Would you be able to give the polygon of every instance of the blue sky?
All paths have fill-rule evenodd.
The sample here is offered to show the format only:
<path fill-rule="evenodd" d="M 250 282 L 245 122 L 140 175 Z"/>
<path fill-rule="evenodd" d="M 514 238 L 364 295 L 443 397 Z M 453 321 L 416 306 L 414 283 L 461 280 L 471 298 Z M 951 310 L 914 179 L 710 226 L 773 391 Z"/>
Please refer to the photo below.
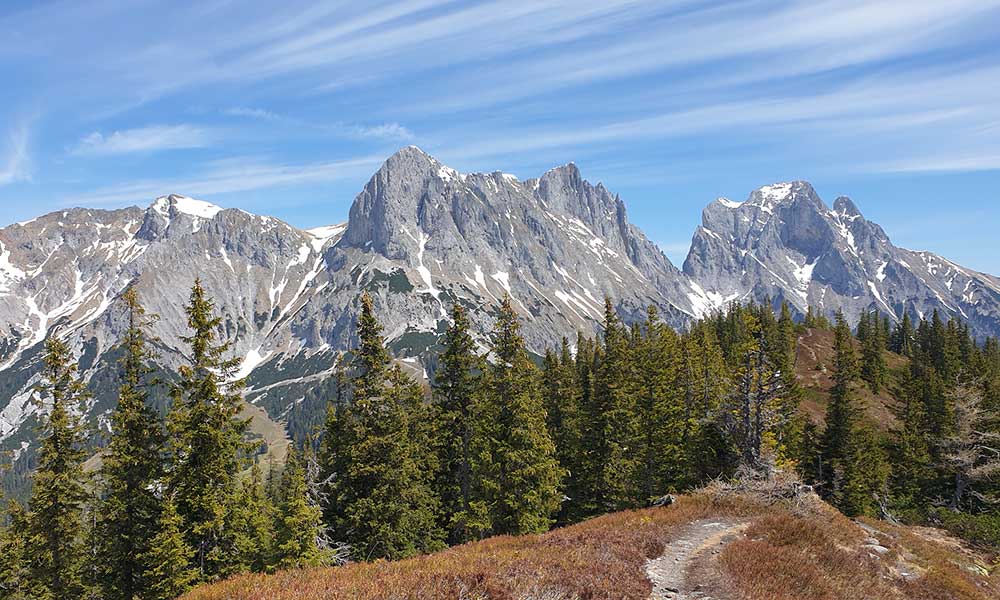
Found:
<path fill-rule="evenodd" d="M 71 206 L 108 207 L 149 204 L 156 196 L 174 192 L 281 218 L 303 227 L 342 221 L 355 194 L 385 157 L 403 145 L 416 144 L 459 171 L 502 170 L 526 179 L 569 160 L 578 163 L 585 177 L 623 195 L 633 220 L 679 265 L 704 205 L 719 195 L 742 200 L 756 187 L 781 180 L 809 179 L 828 203 L 847 194 L 901 246 L 932 250 L 979 270 L 1000 274 L 1000 6 L 998 0 L 880 2 L 847 0 L 800 2 L 747 0 L 730 2 L 599 0 L 334 2 L 136 1 L 48 2 L 7 0 L 0 13 L 0 224 Z"/>

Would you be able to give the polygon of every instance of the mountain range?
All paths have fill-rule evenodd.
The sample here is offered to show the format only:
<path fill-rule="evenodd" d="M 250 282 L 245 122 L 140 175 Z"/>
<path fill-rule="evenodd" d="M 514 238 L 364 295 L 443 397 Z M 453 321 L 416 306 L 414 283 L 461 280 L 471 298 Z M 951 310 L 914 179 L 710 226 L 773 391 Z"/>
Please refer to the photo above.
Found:
<path fill-rule="evenodd" d="M 67 209 L 0 229 L 0 451 L 12 451 L 15 469 L 4 485 L 13 488 L 31 465 L 36 406 L 31 402 L 45 337 L 59 334 L 70 341 L 93 395 L 84 410 L 98 437 L 108 430 L 115 397 L 116 344 L 125 325 L 118 295 L 133 285 L 147 309 L 160 316 L 154 327 L 161 366 L 171 368 L 183 361 L 184 305 L 195 277 L 200 278 L 222 319 L 220 337 L 232 341 L 232 352 L 242 360 L 239 376 L 247 378 L 246 400 L 294 433 L 305 431 L 321 417 L 336 354 L 351 345 L 359 292 L 369 290 L 393 351 L 417 375 L 434 369 L 434 347 L 448 324 L 447 311 L 455 301 L 467 305 L 479 342 L 485 347 L 499 298 L 508 293 L 521 316 L 528 346 L 539 353 L 565 336 L 598 331 L 607 296 L 627 320 L 641 317 L 654 304 L 666 322 L 679 328 L 734 301 L 787 301 L 799 316 L 811 306 L 827 316 L 839 310 L 855 322 L 863 311 L 876 310 L 893 319 L 939 313 L 965 320 L 976 337 L 1000 336 L 1000 278 L 967 269 L 934 254 L 895 247 L 880 226 L 865 219 L 850 198 L 840 197 L 829 208 L 806 181 L 780 183 L 756 189 L 743 203 L 721 198 L 707 205 L 681 270 L 627 218 L 625 203 L 601 184 L 589 184 L 572 162 L 525 181 L 503 172 L 460 174 L 412 145 L 390 156 L 354 200 L 346 223 L 301 230 L 279 220 L 171 194 L 148 205 L 115 210 Z M 165 406 L 164 393 L 153 399 Z"/>

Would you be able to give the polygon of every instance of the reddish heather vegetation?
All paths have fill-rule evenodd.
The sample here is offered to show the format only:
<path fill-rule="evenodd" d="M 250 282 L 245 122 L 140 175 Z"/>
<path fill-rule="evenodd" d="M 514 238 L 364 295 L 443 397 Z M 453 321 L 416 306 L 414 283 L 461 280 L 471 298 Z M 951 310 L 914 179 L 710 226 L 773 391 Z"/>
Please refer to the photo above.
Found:
<path fill-rule="evenodd" d="M 869 521 L 869 532 L 817 500 L 794 506 L 716 490 L 683 497 L 674 506 L 616 513 L 540 535 L 515 537 L 503 536 L 404 561 L 354 564 L 337 568 L 286 571 L 273 575 L 244 575 L 192 591 L 183 600 L 253 600 L 498 599 L 601 599 L 644 600 L 650 597 L 651 585 L 645 574 L 645 561 L 661 555 L 684 525 L 703 518 L 744 517 L 752 522 L 745 535 L 727 546 L 710 566 L 713 596 L 754 600 L 927 599 L 987 600 L 1000 597 L 1000 578 L 976 571 L 977 556 L 943 537 L 939 541 L 904 528 Z M 882 554 L 871 551 L 872 535 L 876 535 Z"/>

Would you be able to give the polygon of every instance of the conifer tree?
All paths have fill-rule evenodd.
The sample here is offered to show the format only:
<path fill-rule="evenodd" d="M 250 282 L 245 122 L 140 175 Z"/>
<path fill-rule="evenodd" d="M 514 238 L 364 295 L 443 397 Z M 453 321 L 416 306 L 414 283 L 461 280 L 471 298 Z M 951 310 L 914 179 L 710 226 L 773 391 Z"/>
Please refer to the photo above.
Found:
<path fill-rule="evenodd" d="M 182 532 L 183 522 L 176 509 L 172 498 L 167 498 L 161 509 L 157 525 L 157 532 L 151 541 L 149 550 L 139 558 L 146 568 L 143 578 L 148 584 L 141 597 L 147 600 L 173 600 L 188 590 L 198 577 L 196 566 L 192 562 L 196 553 L 188 544 Z"/>
<path fill-rule="evenodd" d="M 282 569 L 316 566 L 323 563 L 323 553 L 318 544 L 322 528 L 321 521 L 322 514 L 318 506 L 311 504 L 303 466 L 295 450 L 291 447 L 281 478 L 281 496 L 276 515 L 274 548 L 272 564 L 275 568 Z"/>
<path fill-rule="evenodd" d="M 857 516 L 861 515 L 878 516 L 878 507 L 885 502 L 886 486 L 889 473 L 889 466 L 877 432 L 870 424 L 858 424 L 850 435 L 851 443 L 844 461 L 847 466 L 844 473 L 843 489 L 838 506 L 846 516 Z"/>
<path fill-rule="evenodd" d="M 866 314 L 862 317 L 867 324 L 864 330 L 864 336 L 861 335 L 862 330 L 859 325 L 859 336 L 862 346 L 861 377 L 866 382 L 873 393 L 878 394 L 884 386 L 887 373 L 887 368 L 883 352 L 886 345 L 881 324 L 876 313 L 872 313 L 870 316 Z"/>
<path fill-rule="evenodd" d="M 453 544 L 466 542 L 481 536 L 481 532 L 489 526 L 485 523 L 485 508 L 480 500 L 474 496 L 473 465 L 480 427 L 477 423 L 478 411 L 476 396 L 482 365 L 469 330 L 469 322 L 464 308 L 457 302 L 452 309 L 452 322 L 445 335 L 444 346 L 434 378 L 433 394 L 436 411 L 436 440 L 440 470 L 435 486 L 441 499 L 441 512 L 448 542 Z"/>
<path fill-rule="evenodd" d="M 121 373 L 117 407 L 112 415 L 111 440 L 102 458 L 101 478 L 104 485 L 104 498 L 100 505 L 96 533 L 99 541 L 96 564 L 104 597 L 110 600 L 130 600 L 141 596 L 148 583 L 142 579 L 146 568 L 140 561 L 155 534 L 161 503 L 155 492 L 161 480 L 164 436 L 157 416 L 147 403 L 152 371 L 147 362 L 153 357 L 147 347 L 148 328 L 152 321 L 145 313 L 134 288 L 129 288 L 122 296 L 128 325 L 121 344 L 123 355 L 120 361 Z"/>
<path fill-rule="evenodd" d="M 803 433 L 804 422 L 799 412 L 802 391 L 796 373 L 798 338 L 790 307 L 787 302 L 782 302 L 779 318 L 774 329 L 774 334 L 769 338 L 767 350 L 771 361 L 781 380 L 781 392 L 777 408 L 777 425 L 776 429 L 778 458 L 783 461 L 795 461 L 799 459 Z"/>
<path fill-rule="evenodd" d="M 28 518 L 29 516 L 19 502 L 11 500 L 5 515 L 9 523 L 6 527 L 0 527 L 0 600 L 28 600 L 42 596 L 39 589 L 33 589 L 29 571 L 29 558 L 27 554 Z"/>
<path fill-rule="evenodd" d="M 366 292 L 362 297 L 358 328 L 359 345 L 351 360 L 351 402 L 335 414 L 337 439 L 327 439 L 327 456 L 334 457 L 329 465 L 333 491 L 330 501 L 337 502 L 335 527 L 339 537 L 350 543 L 355 559 L 399 558 L 440 548 L 442 535 L 435 518 L 440 505 L 430 486 L 436 465 L 427 430 L 428 416 L 420 387 L 397 366 L 390 367 L 390 357 L 384 346 L 381 327 L 375 316 L 371 298 Z"/>
<path fill-rule="evenodd" d="M 916 382 L 909 376 L 899 387 L 895 395 L 900 408 L 896 414 L 898 425 L 893 434 L 893 448 L 892 489 L 896 500 L 903 505 L 914 505 L 927 496 L 929 482 L 934 477 L 926 428 L 926 418 L 923 403 L 915 391 Z"/>
<path fill-rule="evenodd" d="M 724 357 L 713 328 L 709 322 L 702 321 L 695 324 L 689 332 L 682 338 L 676 387 L 683 393 L 684 413 L 684 423 L 681 435 L 688 475 L 686 485 L 695 485 L 724 474 L 728 467 L 728 447 L 715 417 L 723 398 L 729 393 L 730 381 L 725 368 Z"/>
<path fill-rule="evenodd" d="M 231 523 L 239 498 L 238 474 L 245 463 L 249 445 L 242 439 L 250 421 L 240 417 L 242 401 L 239 382 L 230 382 L 238 367 L 239 359 L 225 357 L 230 348 L 229 342 L 217 343 L 215 338 L 222 319 L 213 315 L 213 304 L 197 279 L 185 310 L 191 335 L 182 339 L 190 346 L 188 363 L 179 368 L 180 382 L 172 389 L 173 403 L 168 419 L 171 442 L 171 464 L 168 488 L 174 499 L 188 544 L 195 550 L 195 564 L 201 580 L 209 580 L 231 571 L 241 558 L 226 522 Z"/>
<path fill-rule="evenodd" d="M 640 500 L 654 499 L 682 482 L 685 474 L 684 450 L 680 433 L 684 427 L 684 406 L 681 395 L 674 386 L 678 364 L 677 335 L 661 321 L 656 306 L 648 307 L 642 336 L 633 342 L 636 367 L 639 371 L 636 410 L 640 425 L 635 453 L 640 459 L 636 472 L 636 486 Z"/>
<path fill-rule="evenodd" d="M 892 352 L 909 357 L 913 356 L 913 344 L 915 332 L 908 312 L 904 312 L 902 319 L 897 324 L 890 339 L 889 348 Z"/>
<path fill-rule="evenodd" d="M 484 488 L 493 533 L 514 535 L 547 531 L 560 504 L 558 488 L 562 473 L 555 457 L 555 448 L 546 426 L 544 405 L 538 386 L 536 368 L 529 358 L 519 328 L 518 318 L 507 295 L 501 302 L 498 319 L 493 331 L 492 361 L 487 367 L 484 377 L 483 400 L 483 423 L 488 424 L 485 453 L 487 458 L 477 476 Z"/>
<path fill-rule="evenodd" d="M 256 572 L 263 572 L 271 562 L 273 530 L 275 512 L 272 499 L 267 492 L 262 471 L 256 461 L 252 466 L 249 474 L 240 484 L 240 489 L 237 501 L 227 513 L 226 524 L 233 547 L 234 556 L 226 566 L 225 573 L 233 573 L 249 570 Z"/>
<path fill-rule="evenodd" d="M 582 389 L 578 380 L 578 369 L 570 348 L 568 340 L 564 337 L 558 352 L 548 350 L 543 362 L 542 389 L 545 403 L 547 427 L 556 449 L 557 460 L 564 473 L 561 486 L 564 499 L 557 519 L 558 523 L 570 523 L 583 519 L 582 501 L 584 494 L 580 475 L 583 455 L 582 440 L 582 420 L 581 409 Z"/>
<path fill-rule="evenodd" d="M 822 471 L 821 476 L 826 486 L 825 491 L 828 496 L 838 501 L 845 477 L 852 433 L 858 419 L 854 386 L 858 376 L 857 356 L 853 346 L 851 332 L 843 315 L 839 312 L 836 318 L 833 374 L 834 384 L 831 390 L 826 415 L 826 428 L 824 432 L 822 448 Z"/>
<path fill-rule="evenodd" d="M 585 465 L 585 479 L 592 495 L 592 510 L 597 513 L 618 510 L 636 505 L 640 500 L 635 484 L 639 459 L 632 450 L 636 445 L 639 434 L 636 416 L 636 386 L 635 367 L 628 343 L 628 333 L 621 323 L 609 298 L 606 298 L 603 340 L 600 364 L 596 372 L 589 406 L 584 407 L 589 429 L 584 440 L 587 451 L 587 461 Z"/>
<path fill-rule="evenodd" d="M 84 385 L 76 376 L 77 366 L 73 361 L 69 346 L 55 335 L 46 341 L 43 362 L 41 393 L 38 403 L 48 412 L 43 418 L 38 465 L 33 477 L 32 495 L 30 500 L 26 548 L 33 590 L 43 597 L 55 600 L 76 600 L 83 592 L 82 572 L 85 553 L 81 537 L 83 531 L 82 514 L 87 495 L 83 461 L 85 456 L 82 426 L 75 412 L 87 395 Z"/>

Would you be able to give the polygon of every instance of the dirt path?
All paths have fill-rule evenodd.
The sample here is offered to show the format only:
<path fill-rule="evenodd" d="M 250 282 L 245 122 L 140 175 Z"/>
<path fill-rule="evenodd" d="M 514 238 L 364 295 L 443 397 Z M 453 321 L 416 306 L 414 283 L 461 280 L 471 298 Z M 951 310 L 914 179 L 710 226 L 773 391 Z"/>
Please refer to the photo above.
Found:
<path fill-rule="evenodd" d="M 697 582 L 686 581 L 687 572 L 696 557 L 709 550 L 717 552 L 719 547 L 731 541 L 748 526 L 745 522 L 720 519 L 707 519 L 694 522 L 684 528 L 676 538 L 668 544 L 664 554 L 659 558 L 648 561 L 646 565 L 646 572 L 653 585 L 651 600 L 692 600 L 696 599 L 709 600 L 709 596 L 697 590 Z"/>

